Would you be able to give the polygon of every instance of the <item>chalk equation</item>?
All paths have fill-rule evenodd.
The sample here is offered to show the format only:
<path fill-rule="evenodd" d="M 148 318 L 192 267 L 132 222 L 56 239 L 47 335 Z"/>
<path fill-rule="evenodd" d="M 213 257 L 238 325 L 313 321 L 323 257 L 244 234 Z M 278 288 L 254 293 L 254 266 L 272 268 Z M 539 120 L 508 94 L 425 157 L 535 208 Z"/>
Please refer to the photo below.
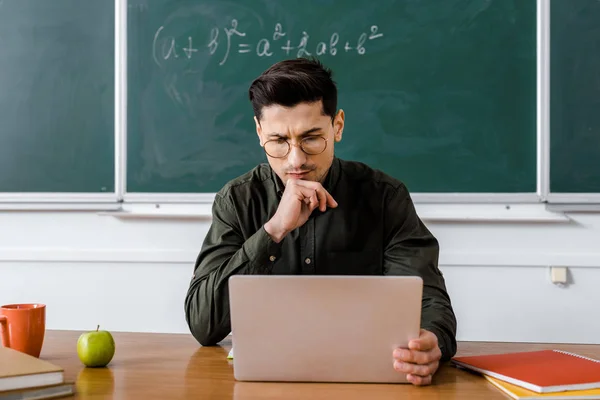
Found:
<path fill-rule="evenodd" d="M 221 30 L 216 26 L 210 30 L 209 39 L 203 43 L 195 43 L 192 37 L 188 36 L 184 43 L 178 43 L 175 38 L 164 34 L 164 26 L 160 26 L 155 33 L 153 43 L 153 58 L 157 65 L 161 66 L 161 61 L 172 59 L 184 58 L 191 59 L 199 50 L 212 56 L 218 52 L 223 53 L 218 63 L 222 67 L 234 53 L 241 54 L 253 54 L 259 57 L 270 57 L 278 52 L 287 56 L 303 57 L 318 56 L 327 54 L 333 56 L 340 52 L 351 53 L 361 56 L 367 54 L 367 42 L 384 37 L 377 25 L 371 25 L 368 32 L 363 32 L 352 40 L 342 40 L 338 32 L 333 32 L 330 36 L 320 41 L 313 40 L 307 31 L 303 31 L 300 38 L 290 38 L 281 23 L 276 23 L 272 35 L 263 38 L 252 44 L 246 38 L 246 33 L 238 30 L 238 19 L 232 19 L 230 26 Z"/>

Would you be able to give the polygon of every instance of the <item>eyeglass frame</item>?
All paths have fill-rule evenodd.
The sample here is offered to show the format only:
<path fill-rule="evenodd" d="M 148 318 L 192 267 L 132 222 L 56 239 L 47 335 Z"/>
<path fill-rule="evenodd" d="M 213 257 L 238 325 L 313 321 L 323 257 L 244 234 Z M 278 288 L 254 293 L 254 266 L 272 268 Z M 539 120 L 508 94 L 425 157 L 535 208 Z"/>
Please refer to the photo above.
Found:
<path fill-rule="evenodd" d="M 305 154 L 310 155 L 317 155 L 321 154 L 326 150 L 328 143 L 329 139 L 322 136 L 308 136 L 301 139 L 299 144 L 293 144 L 288 140 L 284 140 L 288 146 L 288 150 L 283 156 L 277 157 L 270 155 L 266 150 L 266 146 L 268 142 L 271 142 L 280 140 L 283 138 L 275 139 L 271 139 L 265 142 L 262 147 L 266 154 L 270 157 L 279 159 L 287 157 L 291 153 L 292 146 L 300 148 Z M 305 151 L 306 150 L 302 147 L 302 143 L 307 139 L 315 139 L 316 137 L 325 141 L 325 146 L 321 152 L 312 154 Z"/>

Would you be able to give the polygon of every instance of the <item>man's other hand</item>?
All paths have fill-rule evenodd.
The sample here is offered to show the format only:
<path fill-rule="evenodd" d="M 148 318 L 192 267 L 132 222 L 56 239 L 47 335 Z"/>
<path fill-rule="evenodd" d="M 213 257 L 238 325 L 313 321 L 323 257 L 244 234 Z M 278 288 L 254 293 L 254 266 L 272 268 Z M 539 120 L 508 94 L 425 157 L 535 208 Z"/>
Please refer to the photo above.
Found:
<path fill-rule="evenodd" d="M 430 385 L 434 374 L 438 368 L 442 353 L 438 345 L 438 341 L 437 336 L 433 333 L 422 328 L 418 339 L 411 340 L 408 345 L 409 349 L 395 349 L 393 353 L 394 361 L 393 367 L 396 371 L 406 374 L 408 381 L 415 385 Z"/>
<path fill-rule="evenodd" d="M 314 209 L 318 208 L 323 212 L 329 207 L 334 209 L 338 205 L 331 195 L 327 192 L 319 182 L 289 179 L 287 183 L 278 208 L 274 216 L 266 223 L 264 227 L 267 232 L 275 242 L 280 242 L 288 233 L 304 224 L 308 219 Z"/>

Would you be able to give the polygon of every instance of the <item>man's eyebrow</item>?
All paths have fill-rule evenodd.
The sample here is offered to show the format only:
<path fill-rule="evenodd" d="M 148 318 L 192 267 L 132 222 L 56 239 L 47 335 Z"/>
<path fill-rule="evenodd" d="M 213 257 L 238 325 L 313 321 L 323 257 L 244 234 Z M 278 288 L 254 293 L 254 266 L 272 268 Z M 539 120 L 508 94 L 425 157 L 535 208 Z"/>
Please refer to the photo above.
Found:
<path fill-rule="evenodd" d="M 280 133 L 273 132 L 269 134 L 268 137 L 273 138 L 287 138 L 287 135 Z"/>
<path fill-rule="evenodd" d="M 311 134 L 322 130 L 322 128 L 318 127 L 314 127 L 305 131 L 300 134 L 300 137 L 305 137 Z M 273 132 L 269 133 L 268 137 L 277 138 L 288 138 L 288 135 L 286 134 L 276 132 Z"/>
<path fill-rule="evenodd" d="M 304 137 L 316 132 L 321 131 L 321 128 L 319 127 L 314 127 L 312 128 L 307 130 L 303 132 L 300 136 Z"/>

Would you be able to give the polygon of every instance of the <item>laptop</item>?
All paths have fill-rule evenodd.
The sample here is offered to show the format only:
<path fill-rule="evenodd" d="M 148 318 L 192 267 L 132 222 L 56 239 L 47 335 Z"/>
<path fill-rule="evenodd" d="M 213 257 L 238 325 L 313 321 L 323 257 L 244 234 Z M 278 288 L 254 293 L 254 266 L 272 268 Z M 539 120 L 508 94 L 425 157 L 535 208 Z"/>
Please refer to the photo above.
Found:
<path fill-rule="evenodd" d="M 314 276 L 282 275 L 233 275 L 228 281 L 232 332 L 234 378 L 239 381 L 402 383 L 406 383 L 406 375 L 393 370 L 393 350 L 398 347 L 407 347 L 410 340 L 419 337 L 423 281 L 418 276 Z"/>

